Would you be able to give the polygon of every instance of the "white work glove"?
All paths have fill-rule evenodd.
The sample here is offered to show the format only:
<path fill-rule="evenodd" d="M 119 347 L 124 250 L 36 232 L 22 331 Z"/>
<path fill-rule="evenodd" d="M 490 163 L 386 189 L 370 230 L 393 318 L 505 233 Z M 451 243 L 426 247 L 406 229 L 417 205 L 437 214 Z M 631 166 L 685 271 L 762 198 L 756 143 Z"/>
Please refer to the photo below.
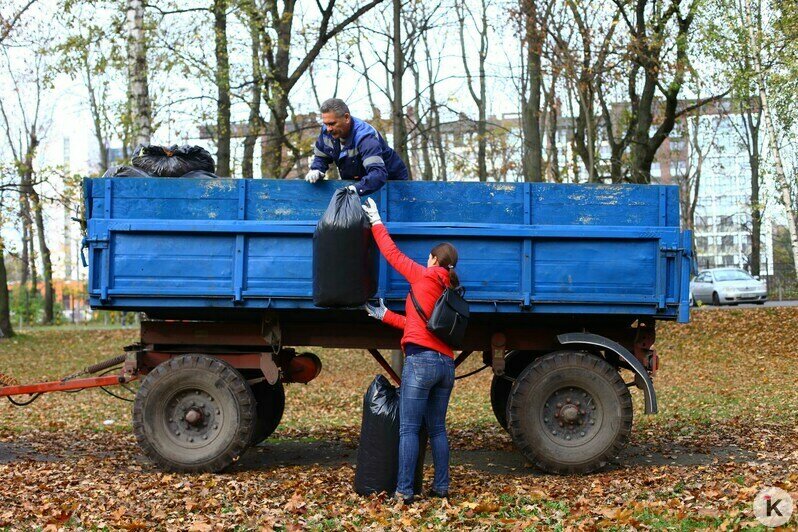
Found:
<path fill-rule="evenodd" d="M 388 308 L 384 304 L 384 300 L 380 297 L 378 306 L 373 306 L 366 303 L 363 307 L 369 316 L 382 321 Z"/>
<path fill-rule="evenodd" d="M 346 189 L 353 192 L 353 193 L 358 194 L 358 193 L 357 189 L 355 185 L 349 185 L 351 186 L 347 186 Z"/>
<path fill-rule="evenodd" d="M 310 183 L 315 183 L 324 177 L 324 173 L 318 170 L 311 170 L 305 175 L 305 180 Z"/>
<path fill-rule="evenodd" d="M 377 207 L 372 198 L 368 198 L 365 203 L 362 207 L 371 225 L 383 224 Z"/>

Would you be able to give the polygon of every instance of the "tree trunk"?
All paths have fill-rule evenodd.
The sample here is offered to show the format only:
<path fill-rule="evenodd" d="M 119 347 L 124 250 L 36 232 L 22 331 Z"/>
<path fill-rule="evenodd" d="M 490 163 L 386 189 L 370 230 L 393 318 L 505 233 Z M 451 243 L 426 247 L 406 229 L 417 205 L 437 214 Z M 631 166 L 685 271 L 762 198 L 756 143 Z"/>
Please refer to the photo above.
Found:
<path fill-rule="evenodd" d="M 417 141 L 415 143 L 417 147 L 420 142 L 421 157 L 423 168 L 419 173 L 424 181 L 432 181 L 432 166 L 429 147 L 429 136 L 431 119 L 430 121 L 429 117 L 426 124 L 421 120 L 419 111 L 421 99 L 421 93 L 420 82 L 421 84 L 420 72 L 418 68 L 412 68 L 415 85 L 415 95 L 416 125 L 415 123 Z"/>
<path fill-rule="evenodd" d="M 545 32 L 539 27 L 541 23 L 538 16 L 536 0 L 522 0 L 521 10 L 525 25 L 525 42 L 527 61 L 526 84 L 526 93 L 522 95 L 522 115 L 523 147 L 522 164 L 524 175 L 524 180 L 528 182 L 539 182 L 543 181 L 542 162 L 542 137 L 540 125 L 541 119 L 541 89 L 543 80 L 542 63 L 542 49 Z"/>
<path fill-rule="evenodd" d="M 261 98 L 261 92 L 263 88 L 263 81 L 260 63 L 260 34 L 263 30 L 260 21 L 260 15 L 254 3 L 248 3 L 247 8 L 250 12 L 246 13 L 250 31 L 251 49 L 252 86 L 250 100 L 250 109 L 247 132 L 243 143 L 244 147 L 242 163 L 242 178 L 254 178 L 254 150 L 257 140 L 262 132 L 263 122 L 260 112 Z"/>
<path fill-rule="evenodd" d="M 263 88 L 262 93 L 271 113 L 271 117 L 265 128 L 266 137 L 263 142 L 261 168 L 263 177 L 284 178 L 289 172 L 294 163 L 303 152 L 299 145 L 285 134 L 285 127 L 289 113 L 289 94 L 328 42 L 383 0 L 372 0 L 348 13 L 347 17 L 330 28 L 332 14 L 334 13 L 334 0 L 329 0 L 327 6 L 317 3 L 321 19 L 316 22 L 319 32 L 318 37 L 310 49 L 305 51 L 294 70 L 290 70 L 292 59 L 292 37 L 296 34 L 292 30 L 296 0 L 284 0 L 278 4 L 275 0 L 270 0 L 264 5 L 269 15 L 269 28 L 264 27 L 262 36 L 264 45 L 261 51 L 266 60 L 261 63 L 268 66 L 262 69 L 263 79 Z M 282 148 L 287 146 L 293 158 L 288 165 L 283 163 Z"/>
<path fill-rule="evenodd" d="M 650 69 L 643 68 L 646 73 L 643 89 L 637 107 L 636 120 L 629 152 L 629 178 L 632 183 L 647 184 L 651 181 L 650 169 L 653 162 L 653 154 L 649 153 L 648 144 L 650 131 L 653 120 L 654 106 L 656 102 L 655 98 L 656 82 L 655 76 Z"/>
<path fill-rule="evenodd" d="M 487 168 L 487 131 L 486 112 L 484 102 L 486 98 L 482 97 L 483 104 L 479 106 L 477 129 L 478 140 L 477 160 L 479 182 L 486 182 L 488 177 Z M 484 96 L 484 78 L 481 82 L 481 92 Z"/>
<path fill-rule="evenodd" d="M 24 188 L 25 184 L 23 181 L 19 191 L 19 200 L 20 208 L 19 213 L 22 224 L 22 245 L 20 257 L 22 265 L 20 284 L 21 287 L 25 287 L 30 277 L 31 265 L 32 258 L 29 253 L 29 243 L 32 237 L 31 234 L 32 218 L 30 214 L 30 204 Z"/>
<path fill-rule="evenodd" d="M 392 111 L 393 131 L 393 147 L 399 158 L 408 163 L 407 150 L 407 132 L 404 117 L 403 102 L 402 79 L 404 71 L 404 55 L 401 38 L 401 25 L 402 21 L 401 10 L 402 4 L 401 0 L 393 0 L 393 73 L 392 77 L 393 93 Z M 408 175 L 411 170 L 408 165 Z M 409 174 L 407 179 L 413 179 Z"/>
<path fill-rule="evenodd" d="M 30 200 L 34 216 L 43 269 L 44 293 L 44 313 L 42 323 L 49 324 L 53 322 L 54 295 L 52 281 L 52 266 L 50 252 L 46 242 L 46 236 L 41 201 L 39 196 L 33 185 L 33 162 L 39 142 L 35 132 L 30 132 L 28 145 L 22 172 L 22 181 L 24 185 L 25 193 Z"/>
<path fill-rule="evenodd" d="M 485 66 L 489 43 L 488 36 L 489 28 L 487 17 L 487 5 L 486 0 L 482 0 L 481 5 L 481 23 L 480 34 L 479 65 L 479 83 L 478 130 L 478 174 L 480 182 L 486 182 L 488 177 L 486 160 L 487 156 L 486 150 L 487 144 L 487 105 L 486 82 L 486 73 Z"/>
<path fill-rule="evenodd" d="M 5 251 L 4 240 L 0 236 L 0 335 L 4 338 L 9 338 L 14 336 L 10 315 L 10 296 L 8 288 L 7 273 L 5 265 Z"/>
<path fill-rule="evenodd" d="M 283 166 L 283 155 L 282 150 L 285 143 L 285 127 L 288 115 L 288 104 L 287 99 L 277 94 L 274 99 L 270 104 L 271 115 L 270 119 L 265 126 L 265 136 L 263 140 L 261 171 L 263 178 L 282 178 L 285 172 Z M 276 92 L 280 89 L 275 87 Z"/>
<path fill-rule="evenodd" d="M 548 114 L 547 127 L 547 180 L 551 182 L 561 182 L 559 167 L 559 157 L 557 141 L 559 106 L 557 102 L 557 95 L 556 91 L 557 81 L 557 76 L 552 73 L 551 87 L 547 98 L 548 102 L 546 109 Z"/>
<path fill-rule="evenodd" d="M 445 143 L 441 129 L 440 113 L 437 103 L 432 103 L 434 100 L 431 95 L 431 104 L 434 110 L 433 112 L 435 145 L 439 167 L 439 180 L 447 181 L 448 177 L 446 152 L 445 147 Z"/>
<path fill-rule="evenodd" d="M 93 75 L 91 66 L 88 59 L 88 49 L 83 57 L 84 63 L 84 71 L 86 78 L 86 84 L 89 97 L 90 109 L 93 122 L 95 139 L 97 142 L 100 159 L 100 175 L 104 174 L 108 170 L 109 162 L 107 140 L 103 130 L 103 117 L 97 99 L 93 82 Z"/>
<path fill-rule="evenodd" d="M 214 0 L 213 7 L 215 38 L 216 70 L 217 100 L 217 118 L 216 122 L 217 158 L 216 174 L 222 177 L 231 177 L 230 157 L 231 135 L 231 124 L 230 73 L 227 37 L 227 16 L 228 0 Z"/>
<path fill-rule="evenodd" d="M 796 219 L 796 213 L 782 161 L 768 99 L 761 70 L 761 66 L 757 63 L 757 75 L 759 79 L 759 85 L 760 97 L 771 154 L 773 158 L 776 180 L 781 196 L 781 201 L 785 208 L 793 260 L 793 265 L 796 277 L 798 278 L 798 231 Z"/>
<path fill-rule="evenodd" d="M 749 157 L 751 186 L 751 212 L 752 222 L 750 267 L 752 275 L 760 275 L 761 271 L 761 237 L 762 211 L 759 194 L 760 184 L 759 170 L 760 166 L 759 141 L 759 126 L 750 128 L 752 150 Z"/>
<path fill-rule="evenodd" d="M 28 251 L 30 270 L 30 281 L 29 294 L 33 297 L 37 297 L 38 291 L 38 273 L 36 261 L 37 254 L 36 253 L 34 241 L 35 235 L 34 225 L 31 225 L 29 234 L 28 245 Z"/>
<path fill-rule="evenodd" d="M 152 128 L 151 104 L 148 89 L 147 52 L 147 38 L 144 26 L 144 0 L 127 0 L 127 53 L 130 113 L 130 121 L 133 141 L 136 145 L 150 143 Z"/>
<path fill-rule="evenodd" d="M 46 242 L 42 208 L 39 196 L 31 184 L 30 191 L 35 217 L 39 247 L 41 255 L 43 269 L 42 273 L 44 286 L 44 303 L 42 324 L 52 324 L 54 319 L 54 293 L 52 279 L 52 266 L 50 250 Z"/>
<path fill-rule="evenodd" d="M 64 276 L 65 280 L 71 280 L 73 275 L 73 263 L 72 248 L 73 240 L 71 235 L 72 221 L 70 218 L 71 210 L 71 202 L 66 194 L 63 198 L 63 214 L 64 264 Z"/>
<path fill-rule="evenodd" d="M 425 59 L 427 74 L 429 82 L 430 124 L 430 130 L 432 137 L 432 143 L 436 155 L 438 166 L 438 180 L 446 181 L 447 176 L 445 147 L 441 129 L 439 106 L 437 101 L 435 89 L 437 80 L 437 74 L 433 68 L 433 63 L 428 40 L 428 32 L 424 32 L 422 36 L 425 52 Z M 430 179 L 435 179 L 434 174 Z"/>

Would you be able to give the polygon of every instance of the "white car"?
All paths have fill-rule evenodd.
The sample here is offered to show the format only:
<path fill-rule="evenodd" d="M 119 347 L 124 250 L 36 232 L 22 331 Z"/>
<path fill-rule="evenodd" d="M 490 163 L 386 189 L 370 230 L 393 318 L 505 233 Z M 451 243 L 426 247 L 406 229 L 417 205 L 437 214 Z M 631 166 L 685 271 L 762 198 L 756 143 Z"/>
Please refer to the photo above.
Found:
<path fill-rule="evenodd" d="M 767 291 L 766 284 L 743 270 L 738 268 L 715 268 L 702 271 L 690 282 L 690 299 L 692 304 L 705 303 L 710 303 L 714 305 L 735 305 L 741 303 L 765 304 L 767 297 Z"/>

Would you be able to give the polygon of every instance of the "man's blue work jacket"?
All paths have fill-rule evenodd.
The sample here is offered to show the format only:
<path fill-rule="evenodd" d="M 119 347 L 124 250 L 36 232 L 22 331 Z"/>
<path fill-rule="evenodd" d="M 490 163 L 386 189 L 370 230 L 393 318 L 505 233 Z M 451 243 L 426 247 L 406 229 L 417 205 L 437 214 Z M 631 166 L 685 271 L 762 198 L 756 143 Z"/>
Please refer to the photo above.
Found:
<path fill-rule="evenodd" d="M 407 180 L 408 174 L 406 166 L 393 149 L 389 147 L 382 137 L 373 126 L 353 116 L 349 137 L 341 141 L 332 137 L 323 126 L 314 147 L 314 159 L 310 168 L 326 173 L 330 163 L 335 161 L 342 179 L 359 180 L 356 185 L 359 195 L 368 195 L 378 190 L 389 180 Z"/>

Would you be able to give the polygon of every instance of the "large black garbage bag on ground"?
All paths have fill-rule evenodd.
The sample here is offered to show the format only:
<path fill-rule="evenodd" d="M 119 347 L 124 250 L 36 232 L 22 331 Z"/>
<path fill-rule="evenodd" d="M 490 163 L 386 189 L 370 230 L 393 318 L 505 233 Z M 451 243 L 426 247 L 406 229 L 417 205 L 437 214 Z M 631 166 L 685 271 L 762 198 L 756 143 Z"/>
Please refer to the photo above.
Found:
<path fill-rule="evenodd" d="M 150 177 L 147 173 L 137 168 L 125 165 L 121 165 L 117 166 L 112 166 L 108 168 L 102 177 Z"/>
<path fill-rule="evenodd" d="M 154 176 L 165 177 L 181 177 L 192 171 L 201 170 L 213 173 L 215 169 L 215 163 L 210 153 L 202 147 L 185 145 L 181 146 L 174 145 L 169 147 L 150 145 L 141 145 L 136 148 L 131 161 L 132 165 Z"/>
<path fill-rule="evenodd" d="M 400 413 L 399 392 L 383 375 L 377 375 L 364 396 L 362 422 L 354 484 L 356 493 L 363 495 L 386 492 L 392 495 L 396 489 L 398 473 L 398 460 Z M 414 494 L 421 494 L 423 475 L 423 466 L 426 449 L 427 433 L 423 427 L 419 439 L 419 457 L 415 471 Z"/>
<path fill-rule="evenodd" d="M 378 272 L 378 256 L 376 246 L 373 240 L 369 223 L 361 207 L 359 196 L 353 191 L 341 187 L 335 192 L 324 214 L 318 223 L 313 238 L 313 301 L 316 306 L 325 307 L 348 307 L 361 306 L 376 293 Z"/>

